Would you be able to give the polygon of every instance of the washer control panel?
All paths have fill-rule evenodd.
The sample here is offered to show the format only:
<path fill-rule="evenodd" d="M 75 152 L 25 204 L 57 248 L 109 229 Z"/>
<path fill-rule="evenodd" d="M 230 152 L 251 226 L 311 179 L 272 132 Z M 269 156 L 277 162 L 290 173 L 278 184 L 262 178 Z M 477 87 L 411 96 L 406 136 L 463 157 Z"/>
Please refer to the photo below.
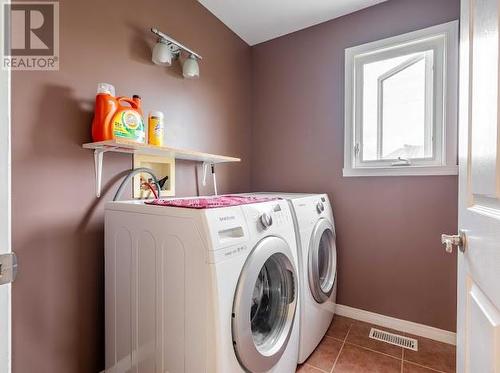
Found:
<path fill-rule="evenodd" d="M 289 227 L 293 223 L 290 212 L 286 200 L 277 200 L 275 201 L 271 201 L 264 203 L 254 204 L 242 206 L 247 219 L 249 229 L 255 233 L 260 234 L 266 232 L 285 229 Z"/>

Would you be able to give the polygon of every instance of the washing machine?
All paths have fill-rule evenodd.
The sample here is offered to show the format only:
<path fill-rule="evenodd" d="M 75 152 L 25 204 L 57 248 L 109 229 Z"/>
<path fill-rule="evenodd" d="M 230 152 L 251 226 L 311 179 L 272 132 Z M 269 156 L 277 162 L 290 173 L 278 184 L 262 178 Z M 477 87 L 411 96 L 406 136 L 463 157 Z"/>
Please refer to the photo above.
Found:
<path fill-rule="evenodd" d="M 106 372 L 232 373 L 243 372 L 258 372 L 295 373 L 299 346 L 300 298 L 298 272 L 298 261 L 292 213 L 287 201 L 273 198 L 227 197 L 220 198 L 159 200 L 150 204 L 140 201 L 107 203 L 105 214 L 105 318 Z"/>
<path fill-rule="evenodd" d="M 299 352 L 298 362 L 302 364 L 315 349 L 326 333 L 335 313 L 337 282 L 337 256 L 334 220 L 331 206 L 327 194 L 275 193 L 253 193 L 246 195 L 261 196 L 277 196 L 288 201 L 291 208 L 294 220 L 298 246 L 301 301 Z"/>

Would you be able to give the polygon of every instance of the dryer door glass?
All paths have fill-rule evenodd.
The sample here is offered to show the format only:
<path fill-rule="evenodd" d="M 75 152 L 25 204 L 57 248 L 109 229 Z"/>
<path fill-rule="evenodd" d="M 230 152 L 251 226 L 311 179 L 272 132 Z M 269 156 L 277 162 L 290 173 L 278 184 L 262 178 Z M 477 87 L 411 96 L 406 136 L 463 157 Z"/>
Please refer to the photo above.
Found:
<path fill-rule="evenodd" d="M 233 343 L 236 354 L 241 365 L 249 371 L 268 371 L 278 362 L 285 350 L 292 332 L 297 300 L 296 294 L 297 284 L 297 279 L 295 267 L 292 263 L 292 252 L 284 240 L 276 237 L 267 237 L 259 243 L 249 256 L 240 275 L 233 305 L 232 321 Z"/>
<path fill-rule="evenodd" d="M 320 303 L 324 302 L 329 298 L 333 291 L 336 278 L 336 255 L 335 236 L 333 226 L 325 219 L 321 219 L 314 228 L 309 249 L 309 257 L 308 274 L 311 293 L 315 300 Z"/>

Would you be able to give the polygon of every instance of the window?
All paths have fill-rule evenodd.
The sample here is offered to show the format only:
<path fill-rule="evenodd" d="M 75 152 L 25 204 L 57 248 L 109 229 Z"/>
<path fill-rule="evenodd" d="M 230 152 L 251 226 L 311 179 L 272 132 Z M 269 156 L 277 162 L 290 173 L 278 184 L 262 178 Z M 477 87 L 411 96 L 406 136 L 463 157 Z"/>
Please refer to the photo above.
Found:
<path fill-rule="evenodd" d="M 458 21 L 441 25 L 347 49 L 345 55 L 345 145 L 344 176 L 436 175 L 457 174 L 457 165 Z"/>

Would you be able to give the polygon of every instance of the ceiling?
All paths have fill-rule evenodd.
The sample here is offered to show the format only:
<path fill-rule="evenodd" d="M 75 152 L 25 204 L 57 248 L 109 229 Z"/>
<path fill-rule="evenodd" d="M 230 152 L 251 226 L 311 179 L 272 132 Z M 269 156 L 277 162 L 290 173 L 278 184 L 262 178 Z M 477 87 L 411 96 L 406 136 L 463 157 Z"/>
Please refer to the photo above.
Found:
<path fill-rule="evenodd" d="M 382 2 L 387 0 L 251 0 L 197 0 L 234 32 L 250 45 L 254 45 L 301 29 L 333 19 Z"/>

